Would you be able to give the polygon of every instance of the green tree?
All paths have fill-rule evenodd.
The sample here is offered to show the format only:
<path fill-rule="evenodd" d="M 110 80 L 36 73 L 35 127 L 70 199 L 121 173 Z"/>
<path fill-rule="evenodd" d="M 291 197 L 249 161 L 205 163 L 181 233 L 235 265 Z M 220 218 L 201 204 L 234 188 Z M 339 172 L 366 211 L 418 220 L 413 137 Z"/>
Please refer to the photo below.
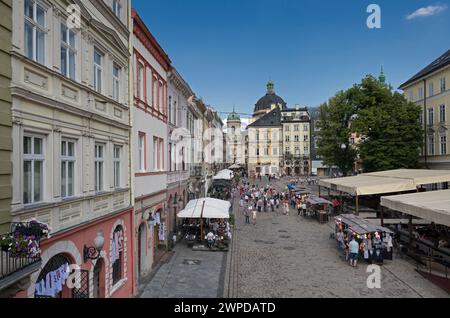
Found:
<path fill-rule="evenodd" d="M 318 153 L 322 158 L 325 165 L 332 166 L 337 166 L 345 176 L 350 170 L 351 172 L 357 154 L 356 150 L 349 145 L 349 137 L 351 133 L 350 124 L 352 116 L 355 112 L 355 108 L 348 96 L 348 92 L 341 91 L 320 107 L 320 113 L 319 120 L 317 124 L 319 129 L 318 138 Z"/>
<path fill-rule="evenodd" d="M 356 110 L 357 117 L 352 121 L 352 130 L 365 138 L 364 142 L 360 143 L 358 147 L 359 154 L 363 162 L 364 172 L 370 172 L 406 168 L 417 168 L 419 164 L 420 149 L 422 145 L 422 130 L 419 120 L 421 110 L 419 106 L 407 101 L 399 92 L 393 92 L 392 88 L 382 83 L 371 76 L 367 76 L 360 84 L 356 85 L 348 91 L 349 97 Z"/>

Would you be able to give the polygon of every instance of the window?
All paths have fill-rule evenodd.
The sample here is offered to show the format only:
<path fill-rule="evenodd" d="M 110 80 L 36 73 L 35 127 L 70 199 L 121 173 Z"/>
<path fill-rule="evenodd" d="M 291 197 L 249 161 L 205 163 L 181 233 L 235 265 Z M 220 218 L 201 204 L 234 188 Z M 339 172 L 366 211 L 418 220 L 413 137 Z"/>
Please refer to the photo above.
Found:
<path fill-rule="evenodd" d="M 121 226 L 117 226 L 114 231 L 112 240 L 111 244 L 112 264 L 112 277 L 113 285 L 116 285 L 122 278 L 122 265 L 124 257 L 124 245 L 123 230 Z"/>
<path fill-rule="evenodd" d="M 264 152 L 265 156 L 269 156 L 269 148 L 264 148 Z"/>
<path fill-rule="evenodd" d="M 414 92 L 413 91 L 409 91 L 409 102 L 410 100 L 412 102 L 414 98 L 413 94 L 414 96 Z"/>
<path fill-rule="evenodd" d="M 434 95 L 434 85 L 433 83 L 429 83 L 429 97 L 435 96 Z"/>
<path fill-rule="evenodd" d="M 295 142 L 299 142 L 299 136 L 297 135 L 293 138 L 295 138 Z"/>
<path fill-rule="evenodd" d="M 299 147 L 295 147 L 295 155 L 300 155 L 300 148 Z"/>
<path fill-rule="evenodd" d="M 278 142 L 278 135 L 277 131 L 274 131 L 272 134 L 272 138 L 274 142 Z"/>
<path fill-rule="evenodd" d="M 112 9 L 114 14 L 119 18 L 121 18 L 122 7 L 120 1 L 121 0 L 113 0 L 113 4 Z"/>
<path fill-rule="evenodd" d="M 423 99 L 423 89 L 421 86 L 418 90 L 418 98 L 419 100 Z"/>
<path fill-rule="evenodd" d="M 95 190 L 96 192 L 100 192 L 104 190 L 104 150 L 105 146 L 101 144 L 96 144 L 95 147 Z"/>
<path fill-rule="evenodd" d="M 158 82 L 158 100 L 159 98 L 158 107 L 158 111 L 162 113 L 164 113 L 164 88 L 163 84 L 159 81 Z"/>
<path fill-rule="evenodd" d="M 114 165 L 114 188 L 119 189 L 117 188 L 121 188 L 121 159 L 122 147 L 115 144 L 114 149 L 113 159 Z"/>
<path fill-rule="evenodd" d="M 272 152 L 274 156 L 277 156 L 278 154 L 278 148 L 274 147 Z"/>
<path fill-rule="evenodd" d="M 285 154 L 290 154 L 290 147 L 286 147 L 285 152 L 287 153 Z"/>
<path fill-rule="evenodd" d="M 440 122 L 442 123 L 446 122 L 446 109 L 445 105 L 441 105 L 440 108 Z"/>
<path fill-rule="evenodd" d="M 153 150 L 154 166 L 154 170 L 157 171 L 163 171 L 164 167 L 163 161 L 164 159 L 163 150 L 164 152 L 163 139 L 156 137 L 154 137 L 153 142 L 154 140 L 153 146 L 154 144 Z"/>
<path fill-rule="evenodd" d="M 146 150 L 146 137 L 144 133 L 139 133 L 138 144 L 138 149 L 139 167 L 139 171 L 144 172 L 142 171 L 146 171 L 145 148 Z"/>
<path fill-rule="evenodd" d="M 258 142 L 260 138 L 259 137 L 259 132 L 256 132 L 256 139 Z"/>
<path fill-rule="evenodd" d="M 174 170 L 172 164 L 173 163 L 172 156 L 173 156 L 172 147 L 173 147 L 172 143 L 169 143 L 168 146 L 168 152 L 169 168 L 169 172 L 173 172 Z"/>
<path fill-rule="evenodd" d="M 304 140 L 305 142 L 308 141 L 309 136 L 308 135 L 304 135 Z"/>
<path fill-rule="evenodd" d="M 65 76 L 75 81 L 75 65 L 76 61 L 75 60 L 76 52 L 75 35 L 74 31 L 69 28 L 63 24 L 61 24 L 61 73 Z"/>
<path fill-rule="evenodd" d="M 289 132 L 289 127 L 287 124 L 285 127 L 285 131 L 288 132 Z"/>
<path fill-rule="evenodd" d="M 158 98 L 158 82 L 157 78 L 153 78 L 153 100 L 152 105 L 155 110 L 157 110 L 159 108 L 157 104 Z"/>
<path fill-rule="evenodd" d="M 172 113 L 172 98 L 173 97 L 169 96 L 169 115 L 168 113 L 169 122 L 173 124 Z"/>
<path fill-rule="evenodd" d="M 113 65 L 113 92 L 112 96 L 114 100 L 118 102 L 120 98 L 120 72 L 121 70 L 119 66 L 115 63 Z"/>
<path fill-rule="evenodd" d="M 429 136 L 428 139 L 428 154 L 432 156 L 435 154 L 435 141 L 434 136 Z"/>
<path fill-rule="evenodd" d="M 25 0 L 24 4 L 25 4 L 24 10 L 25 16 L 25 27 L 24 25 L 25 33 L 25 55 L 29 58 L 41 64 L 45 64 L 45 58 L 46 16 L 46 12 L 42 6 L 38 4 L 36 0 Z"/>
<path fill-rule="evenodd" d="M 309 131 L 309 126 L 306 124 L 305 123 L 303 127 L 304 129 L 302 130 L 306 131 Z"/>
<path fill-rule="evenodd" d="M 144 67 L 141 63 L 138 63 L 137 79 L 138 83 L 137 87 L 138 91 L 138 97 L 140 100 L 144 100 L 144 78 L 145 78 Z"/>
<path fill-rule="evenodd" d="M 175 126 L 177 123 L 177 101 L 174 101 L 172 116 L 173 114 L 173 118 L 172 122 Z"/>
<path fill-rule="evenodd" d="M 23 171 L 24 175 L 23 184 L 23 198 L 24 204 L 28 204 L 37 203 L 43 201 L 43 182 L 44 178 L 43 174 L 44 162 L 45 159 L 43 145 L 43 138 L 34 136 L 25 136 L 23 142 L 24 152 L 23 161 Z"/>
<path fill-rule="evenodd" d="M 63 140 L 61 143 L 61 198 L 73 197 L 74 196 L 75 160 L 76 162 L 75 153 L 75 141 Z"/>
<path fill-rule="evenodd" d="M 446 79 L 444 78 L 443 77 L 440 81 L 440 92 L 442 93 L 446 91 Z"/>
<path fill-rule="evenodd" d="M 429 108 L 428 111 L 428 122 L 429 126 L 433 126 L 434 124 L 434 112 L 433 108 Z"/>
<path fill-rule="evenodd" d="M 100 93 L 102 92 L 102 63 L 103 55 L 96 49 L 94 49 L 94 90 L 95 90 Z"/>
<path fill-rule="evenodd" d="M 440 148 L 441 152 L 441 155 L 446 155 L 447 153 L 447 137 L 445 136 L 441 136 L 441 144 Z"/>
<path fill-rule="evenodd" d="M 285 140 L 286 142 L 290 142 L 290 137 L 288 134 L 286 137 L 285 135 Z"/>
<path fill-rule="evenodd" d="M 307 155 L 309 154 L 309 148 L 310 147 L 306 146 L 304 148 L 304 154 Z"/>
<path fill-rule="evenodd" d="M 294 126 L 294 131 L 299 131 L 299 126 L 301 126 L 297 124 L 295 125 Z"/>

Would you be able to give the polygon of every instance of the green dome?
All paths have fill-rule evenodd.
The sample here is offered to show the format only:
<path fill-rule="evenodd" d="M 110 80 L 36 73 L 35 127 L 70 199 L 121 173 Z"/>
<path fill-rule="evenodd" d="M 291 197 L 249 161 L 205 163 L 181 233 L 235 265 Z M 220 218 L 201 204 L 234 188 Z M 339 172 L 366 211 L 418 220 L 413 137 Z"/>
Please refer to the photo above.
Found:
<path fill-rule="evenodd" d="M 228 117 L 227 121 L 229 122 L 230 121 L 241 121 L 240 117 L 234 110 Z"/>

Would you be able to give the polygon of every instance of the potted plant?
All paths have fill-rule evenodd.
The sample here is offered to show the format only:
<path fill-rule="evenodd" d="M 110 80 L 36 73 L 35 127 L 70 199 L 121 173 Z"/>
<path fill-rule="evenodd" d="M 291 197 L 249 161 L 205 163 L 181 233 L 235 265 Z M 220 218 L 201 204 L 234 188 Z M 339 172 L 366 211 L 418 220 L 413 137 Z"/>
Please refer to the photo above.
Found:
<path fill-rule="evenodd" d="M 11 248 L 14 241 L 13 236 L 12 238 L 11 234 L 6 234 L 1 236 L 0 237 L 0 247 L 2 251 L 6 252 L 10 251 Z"/>
<path fill-rule="evenodd" d="M 14 234 L 18 234 L 24 236 L 34 237 L 39 240 L 39 239 L 46 238 L 48 237 L 50 229 L 47 224 L 42 223 L 36 220 L 37 219 L 33 219 L 28 223 L 20 223 L 15 226 L 14 230 Z"/>

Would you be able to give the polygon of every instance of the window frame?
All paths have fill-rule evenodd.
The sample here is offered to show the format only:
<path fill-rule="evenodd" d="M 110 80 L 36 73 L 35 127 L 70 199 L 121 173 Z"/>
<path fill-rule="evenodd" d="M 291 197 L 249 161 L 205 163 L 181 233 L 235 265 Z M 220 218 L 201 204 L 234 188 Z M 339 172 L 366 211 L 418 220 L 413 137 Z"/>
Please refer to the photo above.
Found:
<path fill-rule="evenodd" d="M 61 74 L 70 79 L 75 80 L 77 74 L 76 70 L 77 64 L 77 36 L 76 32 L 71 29 L 61 22 L 60 27 L 60 37 L 61 35 L 60 44 L 60 70 Z M 63 48 L 66 50 L 65 59 L 66 57 L 66 63 L 65 67 L 66 71 L 64 74 L 63 69 L 63 62 L 61 57 Z M 73 60 L 74 66 L 73 70 L 74 74 L 71 74 L 70 59 L 70 53 L 73 53 Z M 63 27 L 65 30 L 67 42 L 64 42 L 62 35 L 63 31 Z M 73 35 L 74 43 L 70 43 L 70 38 L 71 32 Z"/>
<path fill-rule="evenodd" d="M 446 106 L 447 105 L 443 104 L 439 106 L 439 122 L 441 123 L 445 123 L 446 121 Z"/>
<path fill-rule="evenodd" d="M 138 132 L 138 145 L 139 169 L 137 169 L 141 172 L 145 172 L 147 171 L 146 154 L 146 133 L 142 132 Z"/>
<path fill-rule="evenodd" d="M 112 97 L 115 101 L 120 102 L 121 95 L 120 92 L 120 81 L 122 68 L 115 62 L 113 62 L 112 70 Z M 117 70 L 117 75 L 115 75 L 115 71 Z"/>
<path fill-rule="evenodd" d="M 113 177 L 114 189 L 118 189 L 122 188 L 122 159 L 123 147 L 124 146 L 115 144 L 113 147 Z M 116 155 L 116 150 L 118 150 L 118 158 Z"/>
<path fill-rule="evenodd" d="M 441 135 L 440 138 L 440 155 L 447 155 L 448 151 L 447 150 L 447 136 L 445 135 Z"/>
<path fill-rule="evenodd" d="M 48 10 L 40 1 L 34 0 L 26 0 L 23 2 L 24 6 L 23 16 L 24 18 L 24 55 L 36 62 L 45 66 L 46 62 L 46 56 L 45 52 L 47 45 L 46 46 L 48 29 L 47 26 L 48 22 L 47 20 Z M 26 35 L 26 25 L 27 23 L 31 25 L 32 29 L 32 57 L 29 56 L 26 49 L 28 41 Z M 44 55 L 40 61 L 38 58 L 38 39 L 37 35 L 38 31 L 43 33 L 44 37 L 43 50 Z M 26 15 L 25 8 L 27 1 L 31 2 L 33 6 L 33 18 L 31 18 Z M 39 24 L 37 17 L 37 11 L 38 6 L 43 12 L 44 16 L 44 25 Z"/>
<path fill-rule="evenodd" d="M 63 168 L 63 163 L 66 163 L 65 167 L 66 173 L 65 192 L 64 194 L 63 187 L 63 178 L 61 174 L 61 177 L 61 198 L 66 199 L 75 197 L 76 193 L 75 183 L 76 173 L 75 175 L 76 165 L 76 140 L 71 139 L 67 138 L 62 138 L 61 143 L 61 173 Z M 73 193 L 69 196 L 69 181 L 68 177 L 69 167 L 69 163 L 73 163 L 73 170 L 72 189 Z M 69 143 L 73 144 L 73 154 L 71 157 L 68 153 L 68 145 Z M 63 144 L 65 144 L 66 154 L 63 153 Z"/>
<path fill-rule="evenodd" d="M 25 133 L 22 139 L 22 148 L 26 138 L 31 138 L 31 144 L 30 153 L 28 154 L 25 153 L 25 149 L 22 150 L 23 155 L 22 162 L 22 173 L 25 174 L 25 162 L 31 162 L 31 168 L 30 175 L 31 173 L 30 188 L 30 202 L 25 202 L 25 177 L 23 174 L 22 183 L 22 189 L 23 187 L 22 195 L 23 205 L 31 205 L 40 203 L 44 202 L 45 198 L 45 149 L 46 151 L 45 142 L 45 136 L 37 134 L 29 133 Z M 35 201 L 35 162 L 41 162 L 42 168 L 41 166 L 40 195 L 41 197 L 39 201 Z M 41 154 L 35 154 L 35 139 L 41 139 Z"/>
<path fill-rule="evenodd" d="M 95 192 L 98 193 L 103 192 L 105 188 L 105 154 L 106 144 L 98 142 L 96 142 L 94 146 L 94 184 Z M 100 158 L 98 149 L 99 151 L 100 147 L 102 150 L 102 155 Z"/>
<path fill-rule="evenodd" d="M 103 90 L 103 65 L 105 54 L 104 56 L 103 52 L 96 47 L 94 47 L 94 54 L 93 52 L 94 57 L 93 61 L 94 71 L 94 79 L 93 77 L 94 90 L 99 93 L 102 94 Z M 96 55 L 100 56 L 100 64 L 98 64 L 95 60 Z M 98 76 L 98 72 L 100 72 L 100 77 Z"/>

